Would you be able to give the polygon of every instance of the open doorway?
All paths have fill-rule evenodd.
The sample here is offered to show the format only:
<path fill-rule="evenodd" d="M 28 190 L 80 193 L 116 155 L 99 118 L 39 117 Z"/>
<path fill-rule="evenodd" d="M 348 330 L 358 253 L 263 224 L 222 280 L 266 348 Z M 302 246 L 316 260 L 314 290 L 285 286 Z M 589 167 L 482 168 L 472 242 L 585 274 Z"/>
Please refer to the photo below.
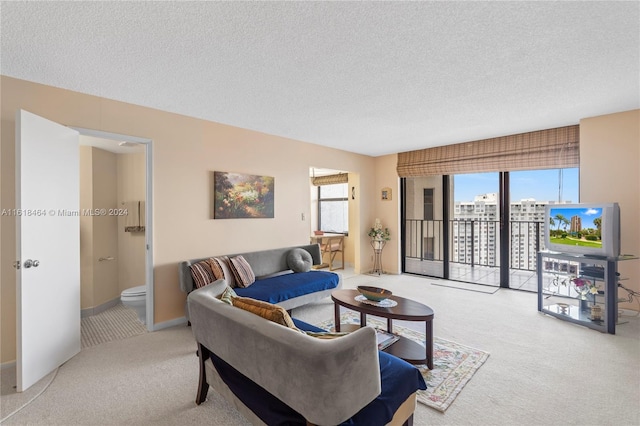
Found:
<path fill-rule="evenodd" d="M 153 294 L 151 238 L 151 141 L 139 138 L 84 129 L 77 129 L 80 133 L 80 224 L 82 339 L 83 348 L 153 330 Z"/>
<path fill-rule="evenodd" d="M 345 269 L 345 267 L 359 267 L 355 261 L 359 252 L 359 239 L 355 236 L 350 234 L 349 230 L 358 229 L 357 220 L 359 208 L 356 194 L 359 184 L 358 175 L 346 171 L 316 167 L 311 167 L 309 171 L 310 183 L 311 216 L 309 221 L 310 227 L 311 242 L 320 244 L 323 255 L 323 262 L 319 267 L 327 267 L 331 270 L 336 269 Z"/>

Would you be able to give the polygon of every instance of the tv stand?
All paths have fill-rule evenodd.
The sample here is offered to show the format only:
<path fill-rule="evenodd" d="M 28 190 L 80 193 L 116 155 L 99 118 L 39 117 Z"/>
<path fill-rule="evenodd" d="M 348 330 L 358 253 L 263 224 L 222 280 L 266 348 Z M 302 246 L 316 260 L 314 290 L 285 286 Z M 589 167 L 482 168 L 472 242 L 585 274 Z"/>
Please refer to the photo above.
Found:
<path fill-rule="evenodd" d="M 608 259 L 606 258 L 608 257 L 604 256 L 589 254 L 583 254 L 582 256 L 586 258 L 599 259 Z"/>
<path fill-rule="evenodd" d="M 538 311 L 551 316 L 585 326 L 606 333 L 615 334 L 618 308 L 618 281 L 621 279 L 617 270 L 617 265 L 619 261 L 638 259 L 638 256 L 626 255 L 611 258 L 545 251 L 540 251 L 537 256 L 538 298 Z M 586 281 L 582 286 L 578 286 L 571 280 L 578 277 Z"/>

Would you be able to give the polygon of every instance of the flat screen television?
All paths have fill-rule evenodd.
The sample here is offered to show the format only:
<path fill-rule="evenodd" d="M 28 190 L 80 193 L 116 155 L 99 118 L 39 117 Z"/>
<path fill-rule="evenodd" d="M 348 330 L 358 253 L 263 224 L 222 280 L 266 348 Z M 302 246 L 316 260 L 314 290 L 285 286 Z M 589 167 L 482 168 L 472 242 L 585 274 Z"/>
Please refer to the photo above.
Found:
<path fill-rule="evenodd" d="M 617 203 L 583 203 L 579 204 L 550 204 L 545 207 L 545 245 L 547 250 L 557 252 L 577 254 L 598 257 L 616 257 L 620 255 L 620 211 Z"/>

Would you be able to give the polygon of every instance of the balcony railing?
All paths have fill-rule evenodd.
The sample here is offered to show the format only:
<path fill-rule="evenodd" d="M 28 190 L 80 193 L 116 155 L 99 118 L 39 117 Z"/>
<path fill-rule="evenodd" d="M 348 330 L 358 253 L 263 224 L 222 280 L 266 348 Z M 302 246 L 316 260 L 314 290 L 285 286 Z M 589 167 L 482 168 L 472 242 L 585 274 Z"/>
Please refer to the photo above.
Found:
<path fill-rule="evenodd" d="M 500 267 L 500 225 L 498 221 L 455 219 L 448 222 L 449 232 L 449 262 L 475 266 Z M 420 220 L 410 219 L 405 221 L 405 257 L 419 260 L 444 261 L 444 247 L 443 234 L 444 220 Z M 509 268 L 530 271 L 536 271 L 536 254 L 539 250 L 544 248 L 543 233 L 543 222 L 535 221 L 510 221 L 508 227 L 509 233 L 509 255 L 510 263 Z"/>

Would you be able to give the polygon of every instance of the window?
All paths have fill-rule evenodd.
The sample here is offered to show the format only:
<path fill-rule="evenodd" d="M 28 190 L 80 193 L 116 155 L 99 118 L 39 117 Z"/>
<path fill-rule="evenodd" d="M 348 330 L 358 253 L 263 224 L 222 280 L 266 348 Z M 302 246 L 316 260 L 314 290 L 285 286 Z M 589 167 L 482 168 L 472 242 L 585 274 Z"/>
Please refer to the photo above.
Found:
<path fill-rule="evenodd" d="M 318 186 L 318 226 L 319 230 L 332 233 L 343 233 L 348 236 L 348 183 L 335 184 Z"/>
<path fill-rule="evenodd" d="M 430 221 L 434 220 L 434 188 L 424 188 L 423 190 L 424 220 L 428 220 Z"/>

